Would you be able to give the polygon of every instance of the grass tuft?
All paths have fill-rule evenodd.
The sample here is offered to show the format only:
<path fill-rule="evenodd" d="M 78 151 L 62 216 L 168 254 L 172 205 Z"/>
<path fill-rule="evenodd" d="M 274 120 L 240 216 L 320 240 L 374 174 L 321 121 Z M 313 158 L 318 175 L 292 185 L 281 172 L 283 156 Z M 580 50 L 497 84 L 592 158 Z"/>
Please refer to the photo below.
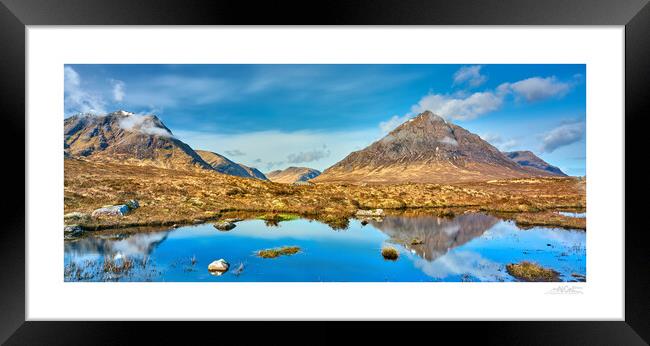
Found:
<path fill-rule="evenodd" d="M 531 262 L 525 261 L 516 264 L 514 263 L 506 265 L 507 272 L 511 275 L 518 279 L 522 281 L 539 282 L 555 282 L 559 281 L 559 273 L 551 269 L 544 268 L 537 264 Z"/>
<path fill-rule="evenodd" d="M 300 247 L 294 246 L 282 246 L 284 247 L 268 249 L 258 251 L 258 256 L 262 258 L 276 258 L 282 255 L 292 255 L 297 253 L 300 251 Z"/>
<path fill-rule="evenodd" d="M 397 260 L 399 256 L 399 254 L 398 250 L 393 247 L 387 246 L 386 246 L 382 248 L 381 253 L 385 260 Z"/>

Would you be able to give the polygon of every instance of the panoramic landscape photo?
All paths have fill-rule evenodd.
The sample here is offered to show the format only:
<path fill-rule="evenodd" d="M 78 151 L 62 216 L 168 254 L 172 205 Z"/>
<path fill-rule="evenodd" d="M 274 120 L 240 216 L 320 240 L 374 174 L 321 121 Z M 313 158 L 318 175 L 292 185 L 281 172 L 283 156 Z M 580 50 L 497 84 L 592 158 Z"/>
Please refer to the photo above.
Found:
<path fill-rule="evenodd" d="M 64 186 L 64 280 L 68 282 L 90 281 L 289 282 L 586 282 L 586 65 L 564 64 L 415 65 L 411 64 L 365 65 L 238 65 L 72 64 L 63 66 Z"/>

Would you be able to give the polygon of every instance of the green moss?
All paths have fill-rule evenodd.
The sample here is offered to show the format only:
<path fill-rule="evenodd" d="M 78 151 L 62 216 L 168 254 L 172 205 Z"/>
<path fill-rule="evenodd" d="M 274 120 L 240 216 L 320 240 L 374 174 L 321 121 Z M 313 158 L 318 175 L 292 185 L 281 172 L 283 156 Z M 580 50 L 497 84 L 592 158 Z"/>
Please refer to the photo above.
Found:
<path fill-rule="evenodd" d="M 269 221 L 279 222 L 286 221 L 290 221 L 295 220 L 300 218 L 300 216 L 295 214 L 292 214 L 281 213 L 277 214 L 265 214 L 258 217 L 257 218 L 262 220 Z"/>

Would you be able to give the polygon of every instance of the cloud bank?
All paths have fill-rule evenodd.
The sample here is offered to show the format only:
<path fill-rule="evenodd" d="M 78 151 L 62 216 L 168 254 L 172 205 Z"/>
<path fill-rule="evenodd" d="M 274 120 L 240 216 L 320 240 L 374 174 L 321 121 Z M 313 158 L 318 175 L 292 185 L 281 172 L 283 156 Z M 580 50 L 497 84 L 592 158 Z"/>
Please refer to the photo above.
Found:
<path fill-rule="evenodd" d="M 66 113 L 80 113 L 101 114 L 106 113 L 106 103 L 100 95 L 88 92 L 82 87 L 82 80 L 79 74 L 72 67 L 66 66 L 64 69 L 64 101 Z"/>
<path fill-rule="evenodd" d="M 526 79 L 513 83 L 504 83 L 499 88 L 503 90 L 507 90 L 512 91 L 515 95 L 524 99 L 529 102 L 533 102 L 553 98 L 560 98 L 566 95 L 572 87 L 571 82 L 561 82 L 554 76 L 544 78 L 540 77 L 534 77 Z"/>
<path fill-rule="evenodd" d="M 542 138 L 542 143 L 541 152 L 546 153 L 550 153 L 559 148 L 572 144 L 581 140 L 585 137 L 586 125 L 584 121 L 577 121 L 579 122 L 566 123 L 559 126 L 544 134 Z"/>
<path fill-rule="evenodd" d="M 330 155 L 330 151 L 325 149 L 321 150 L 315 150 L 303 152 L 300 152 L 296 154 L 291 154 L 287 156 L 287 162 L 291 164 L 295 164 L 311 162 L 320 160 L 320 159 L 328 157 Z"/>
<path fill-rule="evenodd" d="M 582 77 L 578 75 L 571 81 L 560 81 L 556 76 L 542 77 L 533 77 L 513 82 L 506 82 L 493 89 L 470 93 L 460 92 L 452 94 L 430 93 L 422 97 L 415 105 L 411 106 L 411 112 L 402 116 L 396 115 L 385 121 L 380 122 L 379 126 L 383 133 L 389 132 L 414 115 L 427 110 L 451 120 L 471 120 L 500 109 L 506 101 L 509 95 L 526 102 L 534 102 L 554 98 L 563 98 Z M 453 74 L 453 85 L 466 84 L 472 87 L 481 86 L 488 78 L 480 73 L 482 66 L 476 65 L 474 66 L 463 66 Z"/>
<path fill-rule="evenodd" d="M 481 74 L 480 71 L 482 67 L 481 65 L 477 65 L 473 66 L 467 66 L 461 67 L 458 71 L 454 73 L 453 78 L 453 85 L 458 85 L 466 83 L 470 87 L 477 87 L 483 84 L 487 79 L 487 77 Z"/>
<path fill-rule="evenodd" d="M 113 87 L 112 90 L 113 97 L 114 101 L 118 102 L 122 102 L 124 100 L 125 92 L 125 84 L 123 81 L 117 80 L 111 80 L 111 83 Z"/>
<path fill-rule="evenodd" d="M 224 151 L 224 153 L 230 156 L 244 156 L 247 154 L 237 149 L 233 149 L 235 150 L 228 150 Z"/>
<path fill-rule="evenodd" d="M 386 134 L 390 132 L 397 127 L 411 118 L 412 116 L 411 114 L 407 114 L 402 116 L 395 115 L 389 119 L 390 120 L 380 122 L 379 126 L 383 134 Z"/>
<path fill-rule="evenodd" d="M 511 138 L 507 139 L 502 138 L 499 134 L 484 134 L 480 136 L 481 138 L 497 148 L 501 151 L 509 151 L 516 147 L 520 143 L 516 140 Z"/>
<path fill-rule="evenodd" d="M 484 114 L 498 110 L 503 105 L 503 96 L 492 92 L 477 92 L 465 97 L 440 94 L 430 94 L 425 96 L 415 105 L 410 109 L 414 113 L 420 113 L 427 110 L 449 119 L 464 120 L 469 120 L 474 119 Z"/>
<path fill-rule="evenodd" d="M 122 118 L 119 122 L 119 126 L 125 130 L 130 131 L 137 131 L 149 135 L 155 135 L 165 137 L 173 137 L 172 133 L 163 127 L 159 126 L 151 115 L 146 115 L 132 114 L 127 117 Z"/>
<path fill-rule="evenodd" d="M 268 170 L 275 169 L 283 169 L 298 163 L 302 163 L 312 168 L 322 171 L 345 157 L 351 152 L 365 147 L 381 136 L 380 130 L 370 128 L 365 130 L 313 131 L 302 130 L 296 131 L 284 131 L 276 130 L 235 133 L 226 133 L 195 131 L 175 131 L 175 136 L 195 149 L 208 150 L 219 153 L 224 152 L 224 144 L 231 148 L 235 148 L 247 154 L 239 157 L 237 161 L 247 165 L 263 167 Z"/>

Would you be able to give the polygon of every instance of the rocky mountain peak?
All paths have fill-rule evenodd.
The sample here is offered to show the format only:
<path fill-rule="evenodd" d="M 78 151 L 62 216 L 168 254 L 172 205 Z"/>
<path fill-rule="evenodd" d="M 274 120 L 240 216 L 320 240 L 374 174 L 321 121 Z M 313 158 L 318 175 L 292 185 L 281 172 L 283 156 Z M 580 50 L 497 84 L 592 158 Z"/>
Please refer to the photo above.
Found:
<path fill-rule="evenodd" d="M 530 176 L 531 172 L 508 158 L 496 148 L 476 135 L 459 126 L 447 121 L 442 117 L 430 111 L 425 111 L 403 123 L 384 137 L 362 150 L 354 152 L 323 172 L 315 181 L 388 182 L 448 182 L 476 180 L 486 180 L 498 178 Z"/>
<path fill-rule="evenodd" d="M 109 161 L 129 161 L 133 163 L 154 165 L 163 167 L 176 168 L 197 167 L 211 169 L 188 145 L 175 138 L 172 133 L 156 115 L 140 115 L 122 110 L 103 115 L 78 114 L 64 119 L 64 153 L 66 157 L 83 157 Z"/>

